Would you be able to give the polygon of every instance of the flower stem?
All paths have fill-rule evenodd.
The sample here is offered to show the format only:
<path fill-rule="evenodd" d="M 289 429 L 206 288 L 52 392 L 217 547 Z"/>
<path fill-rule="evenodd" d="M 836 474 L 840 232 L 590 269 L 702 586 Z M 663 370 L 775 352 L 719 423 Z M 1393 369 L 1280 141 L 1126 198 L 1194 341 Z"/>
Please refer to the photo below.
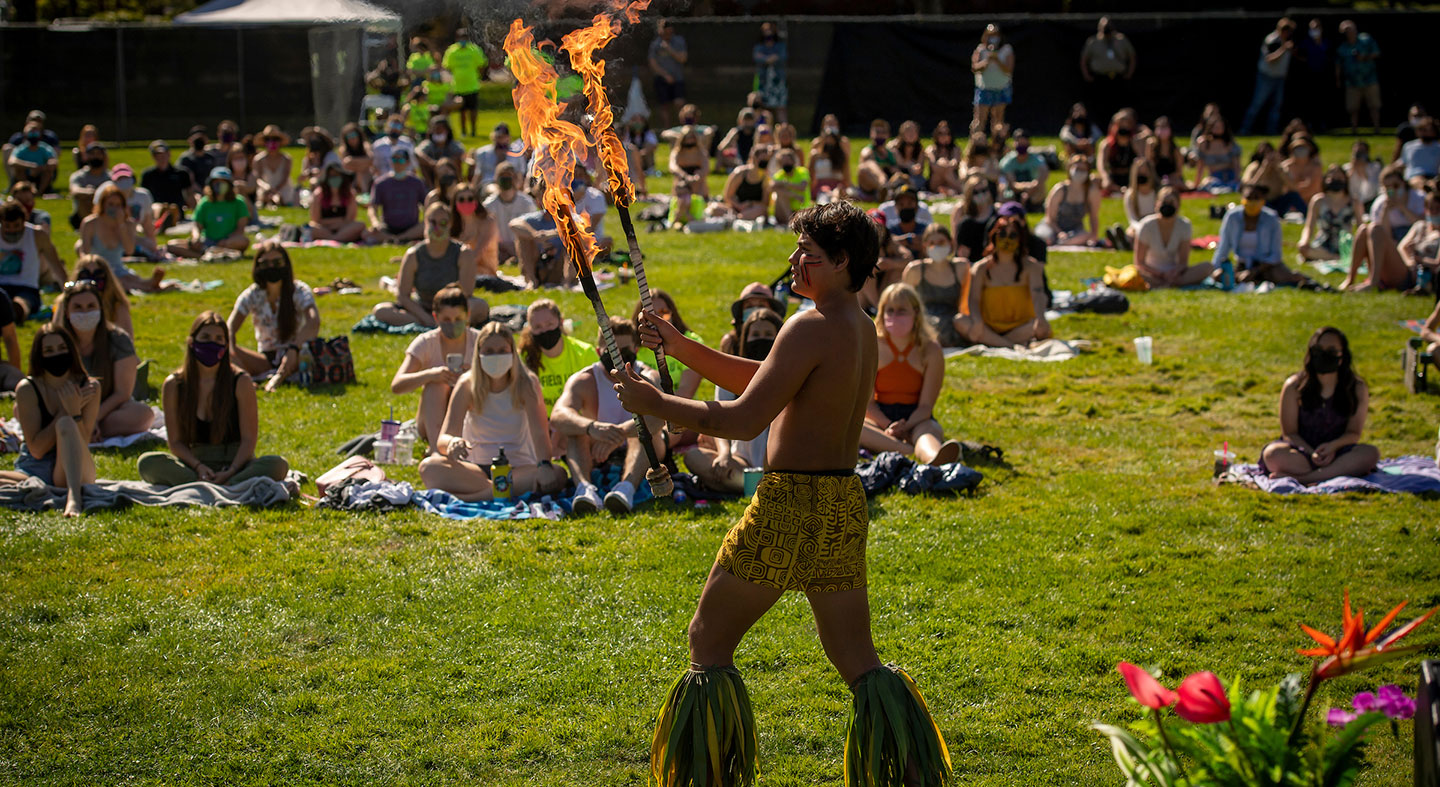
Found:
<path fill-rule="evenodd" d="M 1189 780 L 1182 763 L 1169 738 L 1168 733 L 1165 731 L 1159 709 L 1152 709 L 1157 729 L 1163 745 L 1170 758 L 1175 764 L 1180 777 L 1183 783 L 1189 784 Z"/>
<path fill-rule="evenodd" d="M 1303 727 L 1307 713 L 1320 682 L 1312 669 L 1308 680 L 1306 692 L 1303 699 L 1301 707 L 1287 739 L 1287 748 L 1293 748 Z"/>

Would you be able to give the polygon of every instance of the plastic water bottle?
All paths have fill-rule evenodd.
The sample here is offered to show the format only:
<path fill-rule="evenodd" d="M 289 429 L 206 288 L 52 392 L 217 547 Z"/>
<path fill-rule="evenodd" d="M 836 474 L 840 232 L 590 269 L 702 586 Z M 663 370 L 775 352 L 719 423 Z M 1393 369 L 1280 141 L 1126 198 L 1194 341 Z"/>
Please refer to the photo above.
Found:
<path fill-rule="evenodd" d="M 508 500 L 511 496 L 511 468 L 502 446 L 497 457 L 491 466 L 491 472 L 493 488 L 493 499 L 498 500 Z"/>
<path fill-rule="evenodd" d="M 299 352 L 299 368 L 298 373 L 300 380 L 302 386 L 308 387 L 312 385 L 313 367 L 313 356 L 310 351 L 308 343 L 302 345 Z"/>
<path fill-rule="evenodd" d="M 1227 259 L 1220 263 L 1222 289 L 1226 291 L 1232 290 L 1235 286 L 1235 273 L 1233 263 Z"/>
<path fill-rule="evenodd" d="M 396 463 L 402 465 L 410 465 L 414 464 L 413 448 L 418 437 L 418 431 L 412 423 L 408 423 L 400 429 L 394 439 L 394 449 Z"/>

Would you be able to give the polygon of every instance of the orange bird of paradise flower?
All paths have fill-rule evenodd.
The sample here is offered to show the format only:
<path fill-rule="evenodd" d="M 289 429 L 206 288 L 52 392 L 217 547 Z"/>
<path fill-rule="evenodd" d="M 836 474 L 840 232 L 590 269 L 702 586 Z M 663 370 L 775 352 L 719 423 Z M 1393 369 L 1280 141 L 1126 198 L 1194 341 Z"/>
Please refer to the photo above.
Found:
<path fill-rule="evenodd" d="M 1312 669 L 1316 679 L 1323 680 L 1337 677 L 1418 651 L 1423 645 L 1395 647 L 1395 643 L 1412 633 L 1435 613 L 1433 609 L 1401 626 L 1382 638 L 1385 629 L 1407 605 L 1408 601 L 1402 602 L 1395 607 L 1371 629 L 1365 629 L 1363 610 L 1357 608 L 1352 612 L 1348 589 L 1344 593 L 1342 613 L 1342 631 L 1338 640 L 1310 626 L 1300 624 L 1300 628 L 1321 647 L 1296 650 L 1300 655 L 1325 659 Z"/>

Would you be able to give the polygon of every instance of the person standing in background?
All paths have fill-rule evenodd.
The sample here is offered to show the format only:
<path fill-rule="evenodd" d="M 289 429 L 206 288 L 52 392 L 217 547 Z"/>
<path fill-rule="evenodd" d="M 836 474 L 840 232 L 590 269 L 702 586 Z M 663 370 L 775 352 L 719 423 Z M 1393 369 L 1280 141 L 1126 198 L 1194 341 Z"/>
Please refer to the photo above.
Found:
<path fill-rule="evenodd" d="M 997 25 L 991 23 L 986 28 L 972 56 L 971 65 L 975 81 L 974 102 L 974 118 L 971 125 L 971 133 L 985 134 L 994 126 L 1003 126 L 1006 107 L 1013 101 L 1014 50 L 1005 42 Z"/>
<path fill-rule="evenodd" d="M 480 88 L 488 62 L 485 52 L 473 42 L 467 29 L 463 28 L 457 31 L 456 40 L 443 54 L 442 66 L 451 73 L 455 93 L 460 100 L 461 134 L 472 137 L 477 134 L 476 126 Z"/>
<path fill-rule="evenodd" d="M 1313 17 L 1308 24 L 1306 35 L 1296 41 L 1295 54 L 1299 62 L 1295 83 L 1298 95 L 1297 100 L 1292 102 L 1294 115 L 1304 119 L 1312 133 L 1323 133 L 1328 127 L 1335 110 L 1331 57 L 1331 43 L 1327 41 L 1321 20 Z"/>
<path fill-rule="evenodd" d="M 1087 40 L 1080 57 L 1080 72 L 1087 85 L 1086 105 L 1091 110 L 1102 116 L 1126 104 L 1131 88 L 1131 83 L 1137 64 L 1136 52 L 1129 39 L 1117 31 L 1108 17 L 1099 19 L 1097 35 Z"/>
<path fill-rule="evenodd" d="M 760 41 L 753 47 L 752 55 L 756 68 L 753 90 L 759 93 L 762 98 L 764 108 L 772 111 L 778 124 L 787 122 L 788 86 L 786 79 L 787 46 L 779 36 L 776 26 L 773 22 L 763 22 L 761 28 Z"/>
<path fill-rule="evenodd" d="M 659 36 L 651 42 L 649 49 L 649 65 L 653 74 L 657 105 L 664 119 L 663 126 L 671 126 L 672 111 L 685 105 L 684 67 L 688 60 L 688 50 L 684 38 L 676 33 L 672 24 L 667 19 L 660 19 L 657 24 Z"/>
<path fill-rule="evenodd" d="M 1249 135 L 1262 109 L 1268 107 L 1268 112 L 1265 133 L 1271 135 L 1278 133 L 1281 110 L 1284 102 L 1284 89 L 1295 47 L 1294 39 L 1295 23 L 1288 18 L 1281 18 L 1277 24 L 1276 29 L 1266 36 L 1262 43 L 1257 67 L 1256 82 L 1251 104 L 1247 110 L 1241 125 L 1240 136 Z"/>
<path fill-rule="evenodd" d="M 1368 33 L 1361 33 L 1353 20 L 1344 20 L 1339 27 L 1343 39 L 1336 50 L 1336 84 L 1344 88 L 1346 109 L 1349 115 L 1352 135 L 1358 135 L 1360 107 L 1362 103 L 1368 108 L 1371 121 L 1372 133 L 1378 132 L 1381 101 L 1381 96 L 1376 63 L 1381 53 L 1378 45 Z"/>
<path fill-rule="evenodd" d="M 411 39 L 411 52 L 406 61 L 406 72 L 411 86 L 423 83 L 430 70 L 436 66 L 436 61 L 430 51 L 429 45 L 423 38 L 416 36 Z"/>

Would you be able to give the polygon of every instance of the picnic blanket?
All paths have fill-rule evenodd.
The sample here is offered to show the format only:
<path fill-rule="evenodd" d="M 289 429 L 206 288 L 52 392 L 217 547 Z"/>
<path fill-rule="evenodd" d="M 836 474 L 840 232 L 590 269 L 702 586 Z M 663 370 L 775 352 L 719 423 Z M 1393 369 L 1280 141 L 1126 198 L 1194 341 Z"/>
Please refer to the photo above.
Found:
<path fill-rule="evenodd" d="M 223 486 L 202 482 L 179 485 L 167 488 L 138 482 L 102 480 L 82 487 L 83 511 L 114 508 L 131 504 L 154 507 L 169 506 L 231 507 L 238 506 L 268 507 L 290 501 L 290 494 L 282 483 L 264 477 L 252 478 L 232 486 Z M 49 486 L 38 478 L 30 477 L 16 484 L 0 485 L 0 507 L 33 512 L 65 509 L 67 492 L 66 488 Z"/>
<path fill-rule="evenodd" d="M 990 358 L 1001 358 L 1020 361 L 1047 362 L 1057 362 L 1069 360 L 1079 356 L 1082 351 L 1091 347 L 1093 343 L 1087 340 L 1067 340 L 1050 339 L 1033 343 L 1027 347 L 1000 348 L 975 345 L 963 348 L 946 348 L 943 355 L 947 358 L 969 355 Z"/>
<path fill-rule="evenodd" d="M 1334 259 L 1332 260 L 1321 260 L 1313 261 L 1309 264 L 1321 274 L 1339 273 L 1349 274 L 1349 262 L 1345 260 Z M 1356 273 L 1357 277 L 1362 277 L 1368 275 L 1368 264 L 1361 264 L 1357 269 Z"/>
<path fill-rule="evenodd" d="M 417 323 L 395 326 L 387 324 L 377 318 L 372 314 L 365 314 L 350 330 L 354 333 L 385 333 L 399 335 L 423 333 L 431 329 Z"/>
<path fill-rule="evenodd" d="M 1429 493 L 1440 493 L 1440 469 L 1433 458 L 1418 456 L 1404 456 L 1380 461 L 1375 472 L 1362 478 L 1343 476 L 1308 487 L 1292 478 L 1272 479 L 1260 472 L 1258 465 L 1236 465 L 1221 479 L 1221 483 L 1237 483 L 1274 494 L 1336 494 L 1348 492 Z"/>
<path fill-rule="evenodd" d="M 155 441 L 166 442 L 168 438 L 162 409 L 152 405 L 151 409 L 155 419 L 148 431 L 127 435 L 109 437 L 99 442 L 91 442 L 89 448 L 94 449 L 128 447 L 140 442 Z M 22 434 L 18 419 L 12 418 L 0 423 L 5 431 L 18 435 Z"/>
<path fill-rule="evenodd" d="M 1049 247 L 1048 252 L 1091 252 L 1114 251 L 1116 250 L 1107 247 L 1080 245 L 1054 245 Z"/>
<path fill-rule="evenodd" d="M 326 490 L 325 497 L 317 502 L 318 507 L 352 511 L 388 511 L 414 506 L 429 513 L 456 520 L 483 519 L 497 521 L 536 519 L 556 520 L 571 514 L 571 503 L 574 493 L 573 487 L 553 495 L 528 493 L 509 500 L 467 502 L 441 490 L 415 490 L 409 482 L 381 481 L 362 481 L 358 479 L 348 479 Z M 592 480 L 604 496 L 620 479 L 620 468 L 615 467 L 607 472 L 597 468 L 592 471 Z M 633 504 L 638 505 L 654 498 L 647 482 L 643 482 L 633 496 Z"/>

